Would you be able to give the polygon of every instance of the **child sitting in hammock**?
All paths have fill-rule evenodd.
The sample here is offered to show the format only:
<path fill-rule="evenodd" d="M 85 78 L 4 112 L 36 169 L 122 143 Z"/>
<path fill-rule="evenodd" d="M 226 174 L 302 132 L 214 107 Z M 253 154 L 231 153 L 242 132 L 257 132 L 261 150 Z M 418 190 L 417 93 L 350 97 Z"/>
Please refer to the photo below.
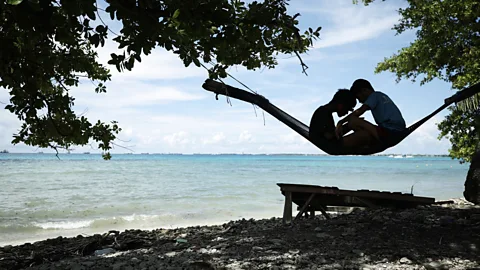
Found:
<path fill-rule="evenodd" d="M 371 84 L 367 80 L 361 79 L 357 79 L 352 85 L 350 90 L 362 105 L 361 107 L 339 121 L 336 128 L 336 138 L 343 138 L 343 146 L 348 147 L 359 147 L 378 143 L 394 133 L 405 131 L 406 127 L 405 121 L 400 111 L 393 101 L 385 94 L 379 91 L 375 91 Z M 371 111 L 377 126 L 359 117 L 368 110 L 372 110 Z M 343 126 L 346 123 L 354 132 L 350 135 L 343 137 L 345 133 Z"/>
<path fill-rule="evenodd" d="M 340 146 L 342 142 L 342 137 L 337 138 L 334 120 L 332 114 L 336 112 L 339 118 L 348 114 L 349 111 L 353 111 L 357 102 L 354 94 L 347 89 L 339 89 L 330 102 L 316 109 L 310 121 L 309 136 L 312 141 L 327 140 L 331 146 L 335 145 Z M 348 125 L 344 125 L 344 133 L 348 133 Z"/>

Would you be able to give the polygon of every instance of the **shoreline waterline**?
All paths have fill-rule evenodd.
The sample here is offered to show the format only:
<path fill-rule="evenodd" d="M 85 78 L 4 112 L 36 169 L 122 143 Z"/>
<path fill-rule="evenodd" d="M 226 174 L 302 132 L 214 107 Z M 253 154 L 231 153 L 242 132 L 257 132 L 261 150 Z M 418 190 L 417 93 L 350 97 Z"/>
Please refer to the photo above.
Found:
<path fill-rule="evenodd" d="M 13 246 L 22 245 L 28 243 L 34 244 L 33 243 L 59 237 L 64 237 L 68 238 L 75 237 L 79 235 L 86 237 L 92 236 L 96 234 L 104 234 L 111 230 L 120 231 L 120 232 L 128 230 L 138 230 L 149 231 L 161 229 L 175 229 L 202 226 L 218 226 L 230 222 L 243 219 L 248 219 L 260 220 L 276 218 L 281 218 L 282 212 L 266 214 L 268 213 L 252 213 L 230 218 L 217 218 L 201 220 L 187 220 L 180 222 L 165 224 L 150 224 L 146 226 L 127 224 L 111 224 L 98 228 L 94 228 L 84 227 L 67 229 L 69 228 L 50 228 L 32 235 L 26 235 L 17 239 L 7 240 L 0 240 L 0 248 L 6 246 Z M 78 222 L 84 224 L 89 223 L 88 221 Z"/>

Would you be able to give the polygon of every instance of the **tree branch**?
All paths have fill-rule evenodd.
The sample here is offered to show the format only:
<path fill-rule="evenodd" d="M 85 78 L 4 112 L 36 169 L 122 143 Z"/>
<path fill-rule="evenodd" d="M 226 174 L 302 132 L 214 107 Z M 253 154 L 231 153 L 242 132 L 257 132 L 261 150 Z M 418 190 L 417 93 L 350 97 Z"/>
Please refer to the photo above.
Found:
<path fill-rule="evenodd" d="M 97 9 L 96 14 L 97 12 L 98 17 L 104 26 L 107 27 L 108 31 L 117 36 L 121 36 L 120 35 L 116 33 L 108 27 L 108 26 L 103 20 L 101 16 L 98 11 L 99 10 L 104 10 L 102 11 L 106 12 L 104 9 L 98 8 L 98 5 L 96 1 L 95 2 L 95 6 Z"/>
<path fill-rule="evenodd" d="M 303 60 L 298 52 L 299 51 L 295 51 L 296 56 L 297 56 L 300 61 L 302 69 L 302 73 L 304 73 L 307 77 L 308 75 L 306 72 L 306 71 L 309 67 L 303 62 Z"/>

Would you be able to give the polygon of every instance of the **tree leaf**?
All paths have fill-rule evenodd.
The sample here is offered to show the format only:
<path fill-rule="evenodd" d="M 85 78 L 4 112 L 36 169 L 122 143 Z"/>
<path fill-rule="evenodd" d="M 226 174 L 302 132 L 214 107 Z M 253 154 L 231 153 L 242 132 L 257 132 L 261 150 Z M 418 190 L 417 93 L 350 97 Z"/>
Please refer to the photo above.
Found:
<path fill-rule="evenodd" d="M 172 17 L 173 19 L 177 19 L 178 18 L 180 14 L 180 10 L 179 9 L 175 10 L 175 11 Z"/>
<path fill-rule="evenodd" d="M 7 0 L 7 3 L 11 5 L 18 5 L 24 1 L 22 0 Z"/>

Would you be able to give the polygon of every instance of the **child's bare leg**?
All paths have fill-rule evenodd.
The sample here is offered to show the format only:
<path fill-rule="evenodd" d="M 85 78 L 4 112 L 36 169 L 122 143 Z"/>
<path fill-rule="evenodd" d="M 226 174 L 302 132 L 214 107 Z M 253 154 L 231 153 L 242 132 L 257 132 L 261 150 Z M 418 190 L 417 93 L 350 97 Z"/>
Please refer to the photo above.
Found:
<path fill-rule="evenodd" d="M 353 130 L 348 123 L 346 123 L 342 125 L 342 133 L 344 136 L 348 133 Z"/>
<path fill-rule="evenodd" d="M 375 136 L 374 138 L 370 133 L 365 130 L 357 130 L 359 131 L 355 131 L 351 134 L 344 137 L 343 138 L 343 146 L 348 147 L 360 147 L 372 144 L 375 140 Z"/>
<path fill-rule="evenodd" d="M 377 126 L 374 125 L 367 121 L 362 118 L 353 118 L 348 121 L 350 127 L 356 132 L 363 130 L 367 132 L 376 139 L 380 140 L 379 134 L 378 134 L 377 130 Z"/>

